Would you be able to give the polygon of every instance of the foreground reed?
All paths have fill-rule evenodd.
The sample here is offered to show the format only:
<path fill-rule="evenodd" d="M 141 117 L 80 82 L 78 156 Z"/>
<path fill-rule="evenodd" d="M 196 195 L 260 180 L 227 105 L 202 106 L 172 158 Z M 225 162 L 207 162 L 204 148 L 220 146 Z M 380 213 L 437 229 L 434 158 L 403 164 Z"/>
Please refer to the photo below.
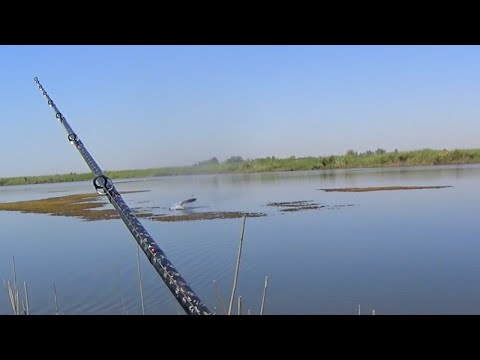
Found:
<path fill-rule="evenodd" d="M 19 314 L 29 315 L 30 313 L 28 297 L 27 285 L 24 280 L 24 299 L 21 299 L 19 289 L 17 285 L 16 267 L 15 263 L 15 259 L 13 256 L 13 284 L 8 281 L 3 280 L 8 296 L 12 310 L 14 315 L 21 315 Z M 22 312 L 20 309 L 20 303 L 22 306 Z"/>
<path fill-rule="evenodd" d="M 232 315 L 235 298 L 237 299 L 237 314 L 242 316 L 244 303 L 241 295 L 236 298 L 236 291 L 238 282 L 245 230 L 246 220 L 247 216 L 244 215 L 242 223 L 237 259 L 234 272 L 232 288 L 228 308 L 227 310 L 218 284 L 214 279 L 214 286 L 216 294 L 221 306 L 221 314 Z M 20 291 L 17 285 L 17 277 L 16 270 L 15 259 L 13 256 L 13 282 L 3 280 L 6 289 L 12 310 L 14 315 L 30 315 L 29 300 L 28 295 L 27 284 L 24 280 L 24 299 L 21 298 Z M 139 253 L 139 247 L 136 245 L 137 253 L 136 261 L 137 265 L 137 273 L 140 292 L 140 297 L 142 314 L 145 315 L 144 295 L 142 282 L 141 269 L 141 263 Z M 263 315 L 265 310 L 265 301 L 267 292 L 268 280 L 268 276 L 266 276 L 261 300 L 260 315 Z M 59 307 L 56 285 L 54 281 L 53 285 L 54 309 L 56 315 L 61 315 Z M 124 315 L 128 314 L 125 305 L 123 294 L 121 296 L 122 310 Z M 119 283 L 121 287 L 120 272 L 117 266 L 117 272 Z M 247 313 L 251 315 L 251 309 L 247 309 Z"/>
<path fill-rule="evenodd" d="M 232 289 L 230 295 L 228 310 L 225 309 L 225 302 L 223 301 L 223 297 L 217 281 L 215 280 L 213 281 L 214 289 L 222 310 L 222 314 L 227 315 L 232 315 L 238 280 L 244 239 L 246 219 L 247 218 L 246 214 L 243 218 L 240 237 L 239 245 L 236 264 L 234 272 Z M 265 279 L 263 294 L 262 296 L 260 310 L 260 315 L 264 315 L 265 304 L 268 282 L 268 276 L 266 276 Z M 242 315 L 243 300 L 242 296 L 238 296 L 237 301 L 237 314 Z M 251 315 L 251 309 L 247 310 L 248 315 Z"/>

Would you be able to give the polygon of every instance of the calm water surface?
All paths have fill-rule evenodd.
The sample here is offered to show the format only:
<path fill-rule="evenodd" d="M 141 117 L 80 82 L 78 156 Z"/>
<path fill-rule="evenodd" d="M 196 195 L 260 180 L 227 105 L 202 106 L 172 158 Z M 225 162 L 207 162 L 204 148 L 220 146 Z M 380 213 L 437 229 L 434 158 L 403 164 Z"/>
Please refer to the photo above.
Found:
<path fill-rule="evenodd" d="M 480 165 L 377 169 L 359 169 L 261 174 L 186 176 L 115 182 L 119 191 L 149 190 L 145 192 L 123 194 L 125 201 L 133 208 L 153 208 L 156 213 L 174 214 L 168 207 L 193 195 L 199 199 L 191 205 L 194 212 L 215 211 L 263 212 L 268 216 L 247 219 L 237 294 L 242 296 L 244 310 L 259 313 L 265 275 L 269 277 L 265 314 L 356 314 L 360 303 L 362 315 L 375 310 L 376 314 L 480 314 L 480 241 L 479 201 Z M 141 307 L 136 258 L 136 243 L 121 220 L 86 222 L 76 218 L 0 211 L 0 278 L 12 281 L 12 256 L 16 257 L 17 283 L 27 282 L 31 314 L 55 314 L 53 283 L 56 287 L 59 311 L 64 314 L 124 314 L 141 314 Z M 140 220 L 179 271 L 210 309 L 222 314 L 222 307 L 212 283 L 215 279 L 226 304 L 231 290 L 242 219 L 226 219 L 180 222 Z M 141 252 L 141 267 L 146 314 L 184 314 L 159 276 Z M 0 203 L 93 192 L 91 181 L 65 184 L 0 187 Z M 333 187 L 396 186 L 452 185 L 451 188 L 440 189 L 354 193 L 326 192 L 317 189 Z M 320 209 L 285 213 L 267 203 L 309 200 L 328 207 Z M 4 286 L 0 291 L 0 314 L 12 313 Z"/>

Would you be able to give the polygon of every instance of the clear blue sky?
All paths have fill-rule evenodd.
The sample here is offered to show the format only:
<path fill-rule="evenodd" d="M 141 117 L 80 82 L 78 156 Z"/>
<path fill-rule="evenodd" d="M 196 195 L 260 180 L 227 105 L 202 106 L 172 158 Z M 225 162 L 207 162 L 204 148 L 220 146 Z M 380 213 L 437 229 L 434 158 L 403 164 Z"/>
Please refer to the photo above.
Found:
<path fill-rule="evenodd" d="M 36 75 L 104 171 L 190 164 L 216 156 L 221 162 L 232 155 L 247 158 L 342 154 L 349 149 L 361 151 L 378 149 L 463 148 L 480 147 L 480 46 L 125 46 L 4 46 L 0 47 L 0 107 L 1 121 L 0 144 L 0 177 L 21 176 L 89 171 L 76 149 L 67 141 L 65 132 L 32 80 Z"/>

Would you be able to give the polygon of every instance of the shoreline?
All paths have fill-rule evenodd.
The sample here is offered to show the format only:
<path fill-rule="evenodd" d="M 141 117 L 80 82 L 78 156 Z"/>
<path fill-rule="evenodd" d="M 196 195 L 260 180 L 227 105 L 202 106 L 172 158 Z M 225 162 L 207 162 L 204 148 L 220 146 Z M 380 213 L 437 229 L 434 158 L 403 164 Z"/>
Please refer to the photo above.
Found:
<path fill-rule="evenodd" d="M 271 157 L 236 161 L 232 163 L 228 161 L 221 163 L 217 162 L 198 165 L 186 166 L 123 170 L 113 170 L 105 171 L 105 174 L 113 180 L 145 179 L 171 176 L 192 175 L 237 174 L 256 174 L 282 172 L 288 172 L 353 169 L 385 169 L 399 167 L 425 167 L 471 165 L 480 164 L 480 149 L 464 150 L 431 150 L 427 149 L 407 152 L 358 153 L 349 151 L 346 155 L 333 155 L 324 157 L 280 158 Z M 86 181 L 91 181 L 94 176 L 90 173 L 77 173 L 73 172 L 68 174 L 8 177 L 0 178 L 0 186 L 32 185 Z"/>

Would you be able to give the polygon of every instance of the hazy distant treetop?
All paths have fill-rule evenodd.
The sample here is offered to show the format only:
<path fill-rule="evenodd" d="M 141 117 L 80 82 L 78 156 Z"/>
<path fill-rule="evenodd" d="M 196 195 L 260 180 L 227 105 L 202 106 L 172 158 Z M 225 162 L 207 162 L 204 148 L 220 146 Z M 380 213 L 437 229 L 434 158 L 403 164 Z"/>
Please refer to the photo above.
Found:
<path fill-rule="evenodd" d="M 239 163 L 244 161 L 244 159 L 240 156 L 233 156 L 225 160 L 225 163 Z"/>
<path fill-rule="evenodd" d="M 200 161 L 195 164 L 195 166 L 199 166 L 215 164 L 219 164 L 219 162 L 217 158 L 215 157 L 212 158 L 207 160 Z"/>

